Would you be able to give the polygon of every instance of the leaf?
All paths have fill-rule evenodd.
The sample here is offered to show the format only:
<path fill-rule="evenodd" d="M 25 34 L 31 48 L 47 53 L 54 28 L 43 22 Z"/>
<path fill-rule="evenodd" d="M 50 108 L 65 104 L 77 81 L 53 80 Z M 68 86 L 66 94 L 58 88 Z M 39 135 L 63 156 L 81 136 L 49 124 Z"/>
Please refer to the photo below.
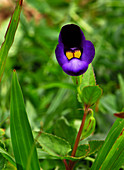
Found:
<path fill-rule="evenodd" d="M 46 84 L 40 87 L 44 89 L 58 88 L 63 88 L 75 90 L 75 86 L 73 84 L 69 83 L 64 83 L 60 82 L 62 83 L 58 82 L 51 82 L 53 83 Z"/>
<path fill-rule="evenodd" d="M 61 104 L 64 98 L 66 93 L 67 93 L 67 90 L 66 90 L 62 88 L 63 89 L 59 89 L 57 93 L 54 98 L 53 98 L 47 111 L 45 115 L 44 126 L 44 128 L 45 130 L 50 128 L 51 124 L 51 119 L 52 121 L 55 115 L 57 113 L 55 112 L 56 110 Z"/>
<path fill-rule="evenodd" d="M 79 157 L 81 159 L 85 157 L 90 156 L 92 154 L 96 153 L 102 146 L 104 142 L 105 141 L 89 141 L 89 144 L 88 144 L 81 145 L 77 148 L 76 157 Z"/>
<path fill-rule="evenodd" d="M 91 168 L 91 170 L 98 170 L 102 165 L 103 167 L 103 163 L 107 157 L 111 152 L 111 149 L 113 149 L 113 147 L 117 147 L 116 143 L 119 136 L 123 130 L 124 126 L 124 121 L 123 119 L 119 119 L 119 117 L 115 122 L 110 130 L 109 134 L 108 134 L 106 139 L 100 151 L 99 152 L 93 165 Z M 117 158 L 116 163 L 117 165 L 120 159 L 119 155 L 118 154 L 118 160 Z M 116 158 L 114 157 L 112 158 L 114 159 Z M 110 158 L 109 161 L 111 158 L 111 157 L 108 158 Z M 114 168 L 113 166 L 112 170 Z M 114 155 L 114 152 L 113 153 Z"/>
<path fill-rule="evenodd" d="M 119 113 L 114 113 L 114 117 L 115 116 L 119 118 L 123 118 L 124 120 L 124 112 L 117 112 Z"/>
<path fill-rule="evenodd" d="M 9 156 L 9 152 L 8 154 L 1 146 L 0 148 L 0 152 L 3 156 L 5 158 L 12 164 L 16 167 L 16 164 L 13 157 L 10 155 Z"/>
<path fill-rule="evenodd" d="M 82 82 L 80 86 L 81 91 L 85 86 L 95 86 L 96 85 L 96 81 L 94 71 L 92 65 L 93 64 L 89 64 L 88 70 L 84 73 L 82 78 Z"/>
<path fill-rule="evenodd" d="M 56 135 L 62 138 L 63 138 L 68 141 L 71 145 L 73 147 L 76 137 L 77 131 L 76 129 L 72 127 L 64 117 L 62 117 L 58 120 L 57 121 L 55 124 L 54 129 L 55 136 Z M 71 135 L 72 134 L 74 135 Z"/>
<path fill-rule="evenodd" d="M 5 35 L 5 39 L 1 47 L 0 52 L 0 82 L 1 82 L 2 77 L 4 70 L 7 56 L 10 48 L 14 40 L 14 38 L 18 25 L 20 17 L 20 16 L 22 5 L 23 0 L 18 0 L 15 10 L 13 14 L 9 23 L 8 28 Z"/>
<path fill-rule="evenodd" d="M 114 170 L 114 169 L 116 170 L 120 168 L 121 168 L 121 167 L 124 163 L 124 132 L 116 141 L 112 148 L 108 154 L 106 158 L 102 164 L 101 166 L 101 170 L 110 169 Z"/>
<path fill-rule="evenodd" d="M 124 80 L 122 76 L 121 75 L 120 73 L 118 76 L 118 78 L 120 87 L 121 97 L 122 107 L 124 104 Z"/>
<path fill-rule="evenodd" d="M 77 150 L 76 155 L 77 156 L 73 157 L 69 155 L 62 156 L 56 155 L 52 155 L 45 151 L 43 151 L 44 147 L 43 149 L 39 148 L 38 149 L 38 155 L 39 159 L 59 159 L 64 160 L 62 159 L 70 160 L 74 161 L 79 160 L 86 157 L 91 155 L 92 154 L 96 153 L 102 146 L 104 142 L 105 141 L 98 141 L 94 140 L 96 141 L 89 141 L 89 144 L 84 144 L 79 146 Z"/>
<path fill-rule="evenodd" d="M 38 159 L 57 159 L 57 158 L 48 154 L 49 153 L 42 150 L 44 149 L 38 148 L 37 147 Z"/>
<path fill-rule="evenodd" d="M 12 144 L 16 162 L 17 166 L 17 169 L 21 170 L 23 169 L 38 170 L 40 169 L 38 159 L 35 145 L 33 137 L 30 126 L 25 108 L 24 103 L 22 92 L 19 84 L 15 70 L 14 69 L 13 75 L 11 92 L 11 96 L 10 113 L 10 128 Z"/>
<path fill-rule="evenodd" d="M 85 104 L 89 106 L 93 105 L 94 104 L 95 104 L 102 94 L 102 89 L 98 86 L 88 86 L 83 88 L 81 96 L 82 96 L 82 100 L 84 103 Z"/>
<path fill-rule="evenodd" d="M 34 132 L 34 135 L 37 136 L 38 136 L 36 140 L 37 140 L 39 144 L 43 147 L 44 150 L 50 154 L 50 155 L 59 157 L 60 156 L 64 156 L 69 152 L 71 151 L 71 147 L 69 143 L 65 140 L 61 138 L 54 135 L 42 132 L 40 133 L 42 134 L 38 135 L 39 134 L 38 132 Z"/>

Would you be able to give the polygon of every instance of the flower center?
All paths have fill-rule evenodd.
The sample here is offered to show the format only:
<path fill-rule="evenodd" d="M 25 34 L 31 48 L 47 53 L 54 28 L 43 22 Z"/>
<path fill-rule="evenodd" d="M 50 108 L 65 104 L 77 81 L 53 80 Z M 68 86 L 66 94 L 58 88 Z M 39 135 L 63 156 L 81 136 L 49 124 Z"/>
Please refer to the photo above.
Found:
<path fill-rule="evenodd" d="M 81 51 L 80 50 L 76 50 L 74 51 L 66 51 L 66 56 L 68 59 L 69 60 L 73 58 L 77 58 L 80 59 L 81 55 Z"/>

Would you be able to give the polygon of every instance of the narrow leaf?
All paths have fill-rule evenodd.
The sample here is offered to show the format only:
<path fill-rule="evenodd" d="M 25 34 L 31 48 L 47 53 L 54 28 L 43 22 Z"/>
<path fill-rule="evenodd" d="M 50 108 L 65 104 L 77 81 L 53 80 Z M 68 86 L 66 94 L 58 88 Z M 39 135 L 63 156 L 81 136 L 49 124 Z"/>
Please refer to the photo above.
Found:
<path fill-rule="evenodd" d="M 4 70 L 7 56 L 10 48 L 14 40 L 14 38 L 17 28 L 19 22 L 20 16 L 22 5 L 23 0 L 18 0 L 17 5 L 13 14 L 9 23 L 8 28 L 5 35 L 5 39 L 1 47 L 0 52 L 0 83 L 2 78 L 2 77 Z"/>
<path fill-rule="evenodd" d="M 21 90 L 17 77 L 15 70 L 14 69 L 13 75 L 11 93 L 11 101 L 10 108 L 11 106 L 10 113 L 10 128 L 12 144 L 16 162 L 18 170 L 22 169 L 39 170 L 39 164 L 37 156 L 37 154 L 34 141 L 27 115 L 24 104 L 23 96 Z"/>
<path fill-rule="evenodd" d="M 101 170 L 109 169 L 113 169 L 112 170 L 116 168 L 117 169 L 121 168 L 121 167 L 124 163 L 124 132 L 116 141 L 109 153 L 104 161 L 101 166 Z"/>
<path fill-rule="evenodd" d="M 38 136 L 36 140 L 38 141 L 38 142 L 46 152 L 48 152 L 50 155 L 59 157 L 64 156 L 69 152 L 71 151 L 71 147 L 69 143 L 65 140 L 61 138 L 51 134 L 46 133 L 42 132 L 39 136 L 38 132 L 34 132 L 34 135 L 37 136 Z"/>
<path fill-rule="evenodd" d="M 0 152 L 3 156 L 5 158 L 12 164 L 16 167 L 16 164 L 13 157 L 10 155 L 9 156 L 9 152 L 8 154 L 1 146 L 0 148 Z"/>
<path fill-rule="evenodd" d="M 122 133 L 124 126 L 124 121 L 123 119 L 119 119 L 119 117 L 115 122 L 110 130 L 109 134 L 108 134 L 104 144 L 103 145 L 100 151 L 97 156 L 95 161 L 92 167 L 91 166 L 91 170 L 98 170 L 101 166 L 105 160 L 107 156 L 111 150 L 120 134 Z M 119 156 L 118 159 L 119 161 Z M 117 162 L 118 164 L 118 161 Z"/>

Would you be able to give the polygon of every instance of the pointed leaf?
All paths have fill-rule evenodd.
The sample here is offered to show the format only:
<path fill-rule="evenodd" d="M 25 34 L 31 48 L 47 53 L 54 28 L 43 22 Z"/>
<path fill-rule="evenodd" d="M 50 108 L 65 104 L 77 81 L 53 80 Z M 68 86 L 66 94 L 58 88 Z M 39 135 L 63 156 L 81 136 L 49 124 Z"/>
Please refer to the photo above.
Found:
<path fill-rule="evenodd" d="M 102 164 L 101 166 L 101 170 L 110 169 L 114 170 L 114 169 L 116 170 L 120 168 L 121 168 L 121 167 L 124 163 L 124 132 L 116 141 L 112 148 L 108 154 L 106 158 Z"/>
<path fill-rule="evenodd" d="M 22 5 L 23 0 L 18 0 L 17 5 L 13 14 L 9 23 L 7 31 L 5 35 L 5 39 L 0 50 L 0 82 L 2 77 L 4 71 L 6 60 L 9 50 L 14 40 L 14 38 L 17 28 L 19 22 L 20 16 Z"/>
<path fill-rule="evenodd" d="M 59 157 L 60 156 L 64 156 L 69 152 L 71 151 L 71 147 L 67 141 L 61 138 L 54 135 L 42 132 L 41 132 L 40 136 L 38 132 L 34 132 L 34 135 L 37 136 L 38 136 L 36 140 L 38 141 L 38 142 L 46 152 L 48 152 L 50 155 Z"/>
<path fill-rule="evenodd" d="M 10 128 L 12 144 L 16 162 L 17 166 L 17 169 L 22 170 L 22 169 L 39 170 L 39 164 L 37 156 L 37 154 L 34 141 L 27 115 L 24 104 L 23 96 L 21 90 L 16 74 L 15 70 L 14 69 L 13 75 L 11 93 L 11 101 L 10 108 L 11 106 L 10 113 Z"/>
<path fill-rule="evenodd" d="M 89 141 L 89 144 L 80 145 L 77 150 L 76 155 L 76 157 L 80 157 L 81 160 L 83 158 L 89 156 L 92 154 L 96 153 L 102 146 L 104 142 L 105 141 Z"/>
<path fill-rule="evenodd" d="M 96 85 L 96 81 L 94 71 L 92 65 L 93 64 L 89 64 L 88 70 L 84 73 L 82 78 L 82 82 L 80 86 L 81 91 L 85 86 L 95 86 Z"/>
<path fill-rule="evenodd" d="M 9 152 L 8 154 L 1 146 L 0 148 L 0 152 L 3 156 L 4 157 L 12 164 L 16 167 L 16 164 L 13 157 L 10 155 L 9 156 Z"/>
<path fill-rule="evenodd" d="M 74 161 L 79 160 L 91 155 L 92 154 L 96 153 L 102 146 L 104 142 L 105 141 L 89 141 L 89 144 L 80 145 L 77 150 L 76 155 L 77 156 L 73 157 L 69 155 L 61 156 L 55 155 L 51 156 L 48 152 L 44 151 L 42 150 L 44 149 L 38 148 L 38 155 L 39 159 L 59 159 L 64 160 L 62 159 L 70 160 Z"/>
<path fill-rule="evenodd" d="M 102 94 L 102 89 L 98 86 L 86 86 L 88 87 L 84 87 L 81 95 L 82 96 L 82 100 L 84 103 L 85 104 L 89 106 L 93 105 L 94 104 L 95 104 Z"/>
<path fill-rule="evenodd" d="M 110 130 L 109 134 L 108 134 L 106 139 L 100 151 L 99 152 L 93 165 L 91 168 L 91 170 L 98 170 L 101 166 L 109 154 L 110 154 L 111 150 L 114 146 L 114 145 L 116 142 L 118 138 L 122 132 L 124 127 L 124 121 L 123 119 L 119 119 L 119 117 L 115 122 Z M 116 163 L 118 164 L 118 160 L 120 160 L 119 156 L 118 159 Z M 110 159 L 112 158 L 110 157 L 109 157 Z"/>
<path fill-rule="evenodd" d="M 62 117 L 55 123 L 54 130 L 55 135 L 59 136 L 59 137 L 63 138 L 68 141 L 71 145 L 72 147 L 74 143 L 76 138 L 77 130 L 70 125 L 67 120 L 63 117 Z M 74 135 L 71 135 L 72 134 Z"/>

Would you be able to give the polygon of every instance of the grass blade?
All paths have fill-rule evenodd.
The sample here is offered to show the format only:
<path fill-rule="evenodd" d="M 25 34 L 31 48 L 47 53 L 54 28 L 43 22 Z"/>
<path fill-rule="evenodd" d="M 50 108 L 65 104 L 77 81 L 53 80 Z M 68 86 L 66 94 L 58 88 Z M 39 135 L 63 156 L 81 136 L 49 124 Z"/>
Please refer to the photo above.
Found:
<path fill-rule="evenodd" d="M 8 154 L 1 146 L 0 149 L 0 153 L 12 164 L 16 167 L 16 164 L 12 156 L 10 154 L 9 156 L 9 152 Z"/>
<path fill-rule="evenodd" d="M 16 162 L 18 170 L 28 170 L 39 170 L 39 164 L 36 150 L 33 137 L 28 119 L 25 108 L 24 103 L 23 97 L 19 83 L 17 79 L 17 76 L 15 71 L 14 69 L 12 82 L 11 97 L 11 103 L 10 108 L 11 106 L 10 113 L 10 128 L 12 144 Z"/>
<path fill-rule="evenodd" d="M 116 148 L 116 144 L 115 146 L 113 145 L 118 143 L 116 142 L 119 136 L 122 132 L 124 127 L 124 121 L 123 119 L 119 119 L 119 117 L 115 122 L 110 130 L 110 131 L 105 141 L 105 142 L 102 147 L 98 154 L 94 163 L 92 167 L 91 166 L 91 170 L 98 170 L 102 165 L 103 167 L 103 161 L 104 163 L 105 159 L 107 159 L 107 157 L 108 155 L 110 159 L 109 160 L 109 161 L 107 160 L 108 162 L 110 161 L 111 157 L 111 150 L 114 148 Z M 118 160 L 116 160 L 117 165 L 119 160 L 120 162 L 120 158 L 118 156 Z M 112 151 L 113 153 L 114 155 L 114 150 Z M 119 151 L 118 154 L 119 155 Z M 123 138 L 122 139 L 123 141 Z"/>
<path fill-rule="evenodd" d="M 14 38 L 18 25 L 20 17 L 20 16 L 22 5 L 23 0 L 19 0 L 17 3 L 17 5 L 13 14 L 10 20 L 5 36 L 5 39 L 1 47 L 0 52 L 0 83 L 2 78 L 2 77 L 4 70 L 7 56 L 10 48 L 14 40 Z"/>

